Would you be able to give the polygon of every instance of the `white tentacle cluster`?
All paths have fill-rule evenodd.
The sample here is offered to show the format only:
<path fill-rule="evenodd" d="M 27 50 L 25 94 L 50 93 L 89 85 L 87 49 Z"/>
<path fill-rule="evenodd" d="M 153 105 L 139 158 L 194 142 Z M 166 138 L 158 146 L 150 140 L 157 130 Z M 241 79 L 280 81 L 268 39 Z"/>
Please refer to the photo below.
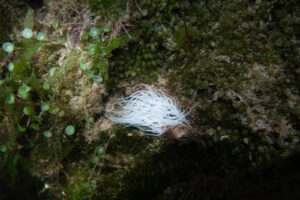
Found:
<path fill-rule="evenodd" d="M 124 126 L 130 126 L 138 128 L 151 135 L 159 136 L 163 134 L 167 129 L 176 127 L 177 126 L 187 126 L 188 124 L 186 117 L 188 113 L 184 111 L 181 111 L 175 101 L 170 98 L 161 90 L 153 90 L 150 86 L 146 85 L 137 85 L 145 88 L 136 92 L 135 92 L 128 97 L 124 98 L 119 101 L 115 103 L 116 109 L 107 113 L 107 117 L 116 123 L 120 124 Z"/>

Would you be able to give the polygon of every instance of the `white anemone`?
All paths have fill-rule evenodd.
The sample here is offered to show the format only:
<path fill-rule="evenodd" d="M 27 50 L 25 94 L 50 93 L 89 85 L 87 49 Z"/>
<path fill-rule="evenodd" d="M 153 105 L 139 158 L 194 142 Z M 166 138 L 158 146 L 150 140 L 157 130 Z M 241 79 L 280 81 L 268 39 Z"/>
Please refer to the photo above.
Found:
<path fill-rule="evenodd" d="M 156 91 L 147 85 L 137 85 L 145 88 L 136 92 L 135 92 L 128 97 L 122 99 L 114 104 L 115 108 L 114 110 L 107 112 L 106 116 L 110 119 L 116 123 L 120 124 L 127 127 L 129 126 L 138 128 L 146 132 L 151 135 L 159 136 L 169 129 L 178 126 L 187 126 L 188 124 L 186 117 L 188 113 L 181 110 L 174 100 L 167 96 L 163 91 L 158 89 Z"/>

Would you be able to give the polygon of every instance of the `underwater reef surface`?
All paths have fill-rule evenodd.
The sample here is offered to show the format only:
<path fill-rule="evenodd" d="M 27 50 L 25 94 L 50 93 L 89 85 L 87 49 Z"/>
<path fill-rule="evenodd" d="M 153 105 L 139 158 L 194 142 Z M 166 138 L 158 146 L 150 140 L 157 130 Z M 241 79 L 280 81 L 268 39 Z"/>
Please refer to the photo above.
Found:
<path fill-rule="evenodd" d="M 0 199 L 121 199 L 299 199 L 300 193 L 297 188 L 300 182 L 299 168 L 300 106 L 299 100 L 300 74 L 300 4 L 295 0 L 250 1 L 192 0 L 121 0 L 1 0 L 0 5 L 0 144 Z M 183 130 L 179 127 L 169 129 L 158 137 L 150 135 L 137 128 L 115 124 L 105 114 L 115 102 L 136 92 L 138 84 L 146 84 L 155 89 L 159 89 L 174 101 L 187 114 L 188 130 Z M 169 128 L 161 126 L 160 131 Z"/>

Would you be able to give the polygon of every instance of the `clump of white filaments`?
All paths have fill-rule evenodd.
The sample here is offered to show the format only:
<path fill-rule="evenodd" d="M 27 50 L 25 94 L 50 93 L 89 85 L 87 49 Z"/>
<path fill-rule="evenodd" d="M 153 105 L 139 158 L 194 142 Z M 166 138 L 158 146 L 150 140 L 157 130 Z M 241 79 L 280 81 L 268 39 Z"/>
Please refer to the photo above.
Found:
<path fill-rule="evenodd" d="M 112 111 L 108 112 L 106 116 L 114 122 L 127 127 L 129 126 L 138 128 L 147 133 L 151 135 L 159 136 L 169 129 L 174 128 L 178 126 L 186 127 L 188 124 L 186 117 L 188 113 L 184 111 L 181 111 L 175 101 L 170 98 L 161 90 L 153 90 L 150 86 L 146 85 L 142 85 L 145 89 L 135 92 L 128 97 L 124 98 L 119 101 L 115 103 L 116 109 Z"/>

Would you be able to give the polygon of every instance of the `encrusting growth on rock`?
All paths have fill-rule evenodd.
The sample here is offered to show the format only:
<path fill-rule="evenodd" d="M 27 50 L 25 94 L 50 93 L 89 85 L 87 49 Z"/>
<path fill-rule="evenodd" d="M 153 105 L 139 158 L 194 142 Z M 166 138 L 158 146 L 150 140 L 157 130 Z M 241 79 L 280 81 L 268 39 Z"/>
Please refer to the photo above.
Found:
<path fill-rule="evenodd" d="M 107 112 L 106 116 L 114 122 L 126 127 L 130 127 L 129 126 L 138 128 L 146 132 L 150 135 L 159 136 L 168 131 L 178 129 L 177 127 L 188 127 L 188 121 L 186 117 L 189 113 L 181 110 L 175 101 L 166 95 L 163 91 L 158 89 L 156 90 L 152 89 L 149 85 L 137 85 L 145 88 L 135 92 L 129 96 L 113 104 L 116 108 L 113 110 Z"/>

